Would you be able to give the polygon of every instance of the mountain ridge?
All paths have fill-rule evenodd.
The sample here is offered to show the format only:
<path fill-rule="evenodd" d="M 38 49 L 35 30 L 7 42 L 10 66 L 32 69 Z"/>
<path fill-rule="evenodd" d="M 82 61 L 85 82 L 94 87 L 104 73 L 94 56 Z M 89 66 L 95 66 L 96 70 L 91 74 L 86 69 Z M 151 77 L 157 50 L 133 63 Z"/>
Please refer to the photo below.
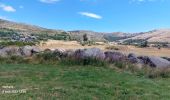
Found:
<path fill-rule="evenodd" d="M 26 34 L 53 34 L 51 35 L 60 34 L 63 32 L 64 32 L 70 35 L 73 39 L 81 41 L 84 34 L 87 34 L 90 40 L 97 41 L 115 41 L 119 40 L 123 41 L 129 39 L 144 39 L 148 41 L 149 42 L 170 42 L 170 28 L 164 29 L 157 29 L 146 32 L 133 33 L 119 32 L 97 32 L 89 30 L 78 30 L 68 31 L 53 29 L 44 28 L 39 26 L 26 24 L 24 23 L 20 23 L 6 20 L 2 19 L 0 19 L 0 29 L 10 29 L 16 31 L 17 33 Z"/>

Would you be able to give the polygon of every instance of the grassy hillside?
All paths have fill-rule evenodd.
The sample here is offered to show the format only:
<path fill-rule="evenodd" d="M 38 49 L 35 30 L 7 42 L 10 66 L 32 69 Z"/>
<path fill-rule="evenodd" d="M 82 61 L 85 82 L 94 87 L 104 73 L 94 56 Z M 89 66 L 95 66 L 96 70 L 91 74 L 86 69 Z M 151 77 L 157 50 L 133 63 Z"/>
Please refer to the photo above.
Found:
<path fill-rule="evenodd" d="M 44 35 L 47 38 L 60 40 L 62 39 L 63 41 L 63 35 L 65 35 L 65 34 L 70 37 L 71 41 L 72 40 L 82 41 L 83 35 L 86 33 L 90 41 L 113 41 L 121 39 L 123 39 L 128 38 L 126 37 L 130 35 L 128 34 L 119 32 L 111 33 L 97 32 L 85 30 L 79 30 L 71 31 L 65 32 L 67 31 L 59 30 L 49 29 L 33 25 L 31 25 L 23 23 L 19 23 L 5 20 L 1 19 L 0 20 L 0 36 L 2 33 L 3 37 L 8 35 L 8 38 L 14 35 L 15 34 L 33 35 L 37 36 L 37 35 L 41 37 L 42 38 L 44 38 Z M 9 33 L 6 35 L 4 34 Z"/>
<path fill-rule="evenodd" d="M 166 42 L 170 43 L 170 29 L 156 29 L 158 30 L 154 30 L 146 32 L 138 33 L 139 34 L 133 37 L 128 38 L 124 40 L 121 41 L 131 40 L 129 39 L 136 40 L 142 40 L 140 39 L 145 40 L 147 40 L 149 42 Z"/>
<path fill-rule="evenodd" d="M 18 100 L 22 98 L 22 100 L 54 100 L 58 99 L 63 100 L 116 100 L 169 100 L 170 96 L 170 78 L 160 78 L 152 79 L 146 78 L 142 76 L 138 76 L 130 73 L 131 72 L 124 72 L 120 71 L 107 67 L 100 67 L 88 66 L 84 67 L 80 66 L 68 66 L 58 65 L 26 64 L 0 64 L 0 88 L 2 91 L 2 86 L 12 86 L 16 89 L 27 89 L 27 92 L 24 94 L 4 94 L 0 93 L 1 100 Z"/>
<path fill-rule="evenodd" d="M 27 24 L 14 22 L 1 19 L 0 20 L 0 29 L 8 29 L 18 33 L 27 34 L 40 34 L 45 33 L 43 34 L 47 33 L 50 34 L 54 34 L 64 32 L 62 30 L 58 30 L 48 29 L 33 25 L 29 25 Z"/>

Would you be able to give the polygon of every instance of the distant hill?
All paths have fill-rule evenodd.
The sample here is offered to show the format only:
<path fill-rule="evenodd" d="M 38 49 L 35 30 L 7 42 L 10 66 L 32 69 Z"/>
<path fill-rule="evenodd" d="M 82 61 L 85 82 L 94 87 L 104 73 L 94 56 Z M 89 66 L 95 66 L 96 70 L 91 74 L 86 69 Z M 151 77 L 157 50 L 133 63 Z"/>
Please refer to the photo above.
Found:
<path fill-rule="evenodd" d="M 143 39 L 148 41 L 149 42 L 170 42 L 170 29 L 163 29 L 155 30 L 147 32 L 136 33 L 132 33 L 114 32 L 110 33 L 102 32 L 97 32 L 86 30 L 82 30 L 68 31 L 58 30 L 43 28 L 38 26 L 25 24 L 23 23 L 19 23 L 5 20 L 1 19 L 0 20 L 0 31 L 9 30 L 7 31 L 11 30 L 16 33 L 29 35 L 32 34 L 44 34 L 53 35 L 55 36 L 57 34 L 66 34 L 70 36 L 72 40 L 74 40 L 81 41 L 83 37 L 84 34 L 87 34 L 88 38 L 93 41 L 124 41 L 130 39 Z"/>
<path fill-rule="evenodd" d="M 111 33 L 106 33 L 104 36 L 105 39 L 112 42 L 112 41 L 116 41 L 129 38 L 134 36 L 138 34 L 127 33 L 119 32 L 113 32 Z"/>
<path fill-rule="evenodd" d="M 156 29 L 158 30 L 153 30 L 148 32 L 138 33 L 136 36 L 122 40 L 120 41 L 124 41 L 130 39 L 134 40 L 141 39 L 145 40 L 149 42 L 166 42 L 170 43 L 170 29 Z"/>
<path fill-rule="evenodd" d="M 9 30 L 7 31 L 11 30 L 15 32 L 16 33 L 28 35 L 31 34 L 45 34 L 52 35 L 66 33 L 71 36 L 72 39 L 74 40 L 81 41 L 84 34 L 87 34 L 88 38 L 93 41 L 113 41 L 119 39 L 126 38 L 127 36 L 127 34 L 118 32 L 112 33 L 97 32 L 85 30 L 81 30 L 69 31 L 67 32 L 62 30 L 58 30 L 43 28 L 38 26 L 25 24 L 26 23 L 19 23 L 6 20 L 0 19 L 0 30 Z"/>
<path fill-rule="evenodd" d="M 83 35 L 86 34 L 87 34 L 87 35 L 89 39 L 89 40 L 98 41 L 106 41 L 106 39 L 104 37 L 104 33 L 97 32 L 84 30 L 77 30 L 73 31 L 68 31 L 69 35 L 70 33 L 71 38 L 75 39 L 79 41 L 82 41 L 83 39 Z"/>
<path fill-rule="evenodd" d="M 14 31 L 18 33 L 27 34 L 39 34 L 43 33 L 54 34 L 64 32 L 61 30 L 56 30 L 48 29 L 32 25 L 28 25 L 23 23 L 18 23 L 14 22 L 1 19 L 0 20 L 0 29 L 9 29 Z"/>

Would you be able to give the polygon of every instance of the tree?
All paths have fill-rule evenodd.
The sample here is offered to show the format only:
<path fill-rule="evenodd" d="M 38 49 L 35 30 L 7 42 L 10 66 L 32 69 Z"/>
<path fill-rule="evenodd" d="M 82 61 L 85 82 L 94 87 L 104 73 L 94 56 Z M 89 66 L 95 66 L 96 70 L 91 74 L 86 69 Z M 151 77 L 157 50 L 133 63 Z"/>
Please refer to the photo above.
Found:
<path fill-rule="evenodd" d="M 148 42 L 146 41 L 145 41 L 141 43 L 140 47 L 147 47 L 148 46 Z"/>
<path fill-rule="evenodd" d="M 83 36 L 83 40 L 84 42 L 88 41 L 88 39 L 87 34 L 84 34 Z"/>

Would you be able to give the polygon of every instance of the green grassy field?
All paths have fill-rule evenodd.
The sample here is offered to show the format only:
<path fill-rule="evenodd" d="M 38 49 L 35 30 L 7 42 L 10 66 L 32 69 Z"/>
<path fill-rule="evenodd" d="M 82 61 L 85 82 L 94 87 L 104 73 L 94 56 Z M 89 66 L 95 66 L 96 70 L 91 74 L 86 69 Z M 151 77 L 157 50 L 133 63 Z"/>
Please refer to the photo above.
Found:
<path fill-rule="evenodd" d="M 126 72 L 118 71 L 108 67 L 98 67 L 88 66 L 84 67 L 78 66 L 64 66 L 58 65 L 24 64 L 0 64 L 0 89 L 2 92 L 4 86 L 13 86 L 15 90 L 23 89 L 27 89 L 26 93 L 20 94 L 19 93 L 15 94 L 4 94 L 0 93 L 0 100 L 57 100 L 55 99 L 64 100 L 169 100 L 170 96 L 170 78 L 160 78 L 150 79 L 142 76 L 138 76 L 130 73 L 131 72 Z"/>

